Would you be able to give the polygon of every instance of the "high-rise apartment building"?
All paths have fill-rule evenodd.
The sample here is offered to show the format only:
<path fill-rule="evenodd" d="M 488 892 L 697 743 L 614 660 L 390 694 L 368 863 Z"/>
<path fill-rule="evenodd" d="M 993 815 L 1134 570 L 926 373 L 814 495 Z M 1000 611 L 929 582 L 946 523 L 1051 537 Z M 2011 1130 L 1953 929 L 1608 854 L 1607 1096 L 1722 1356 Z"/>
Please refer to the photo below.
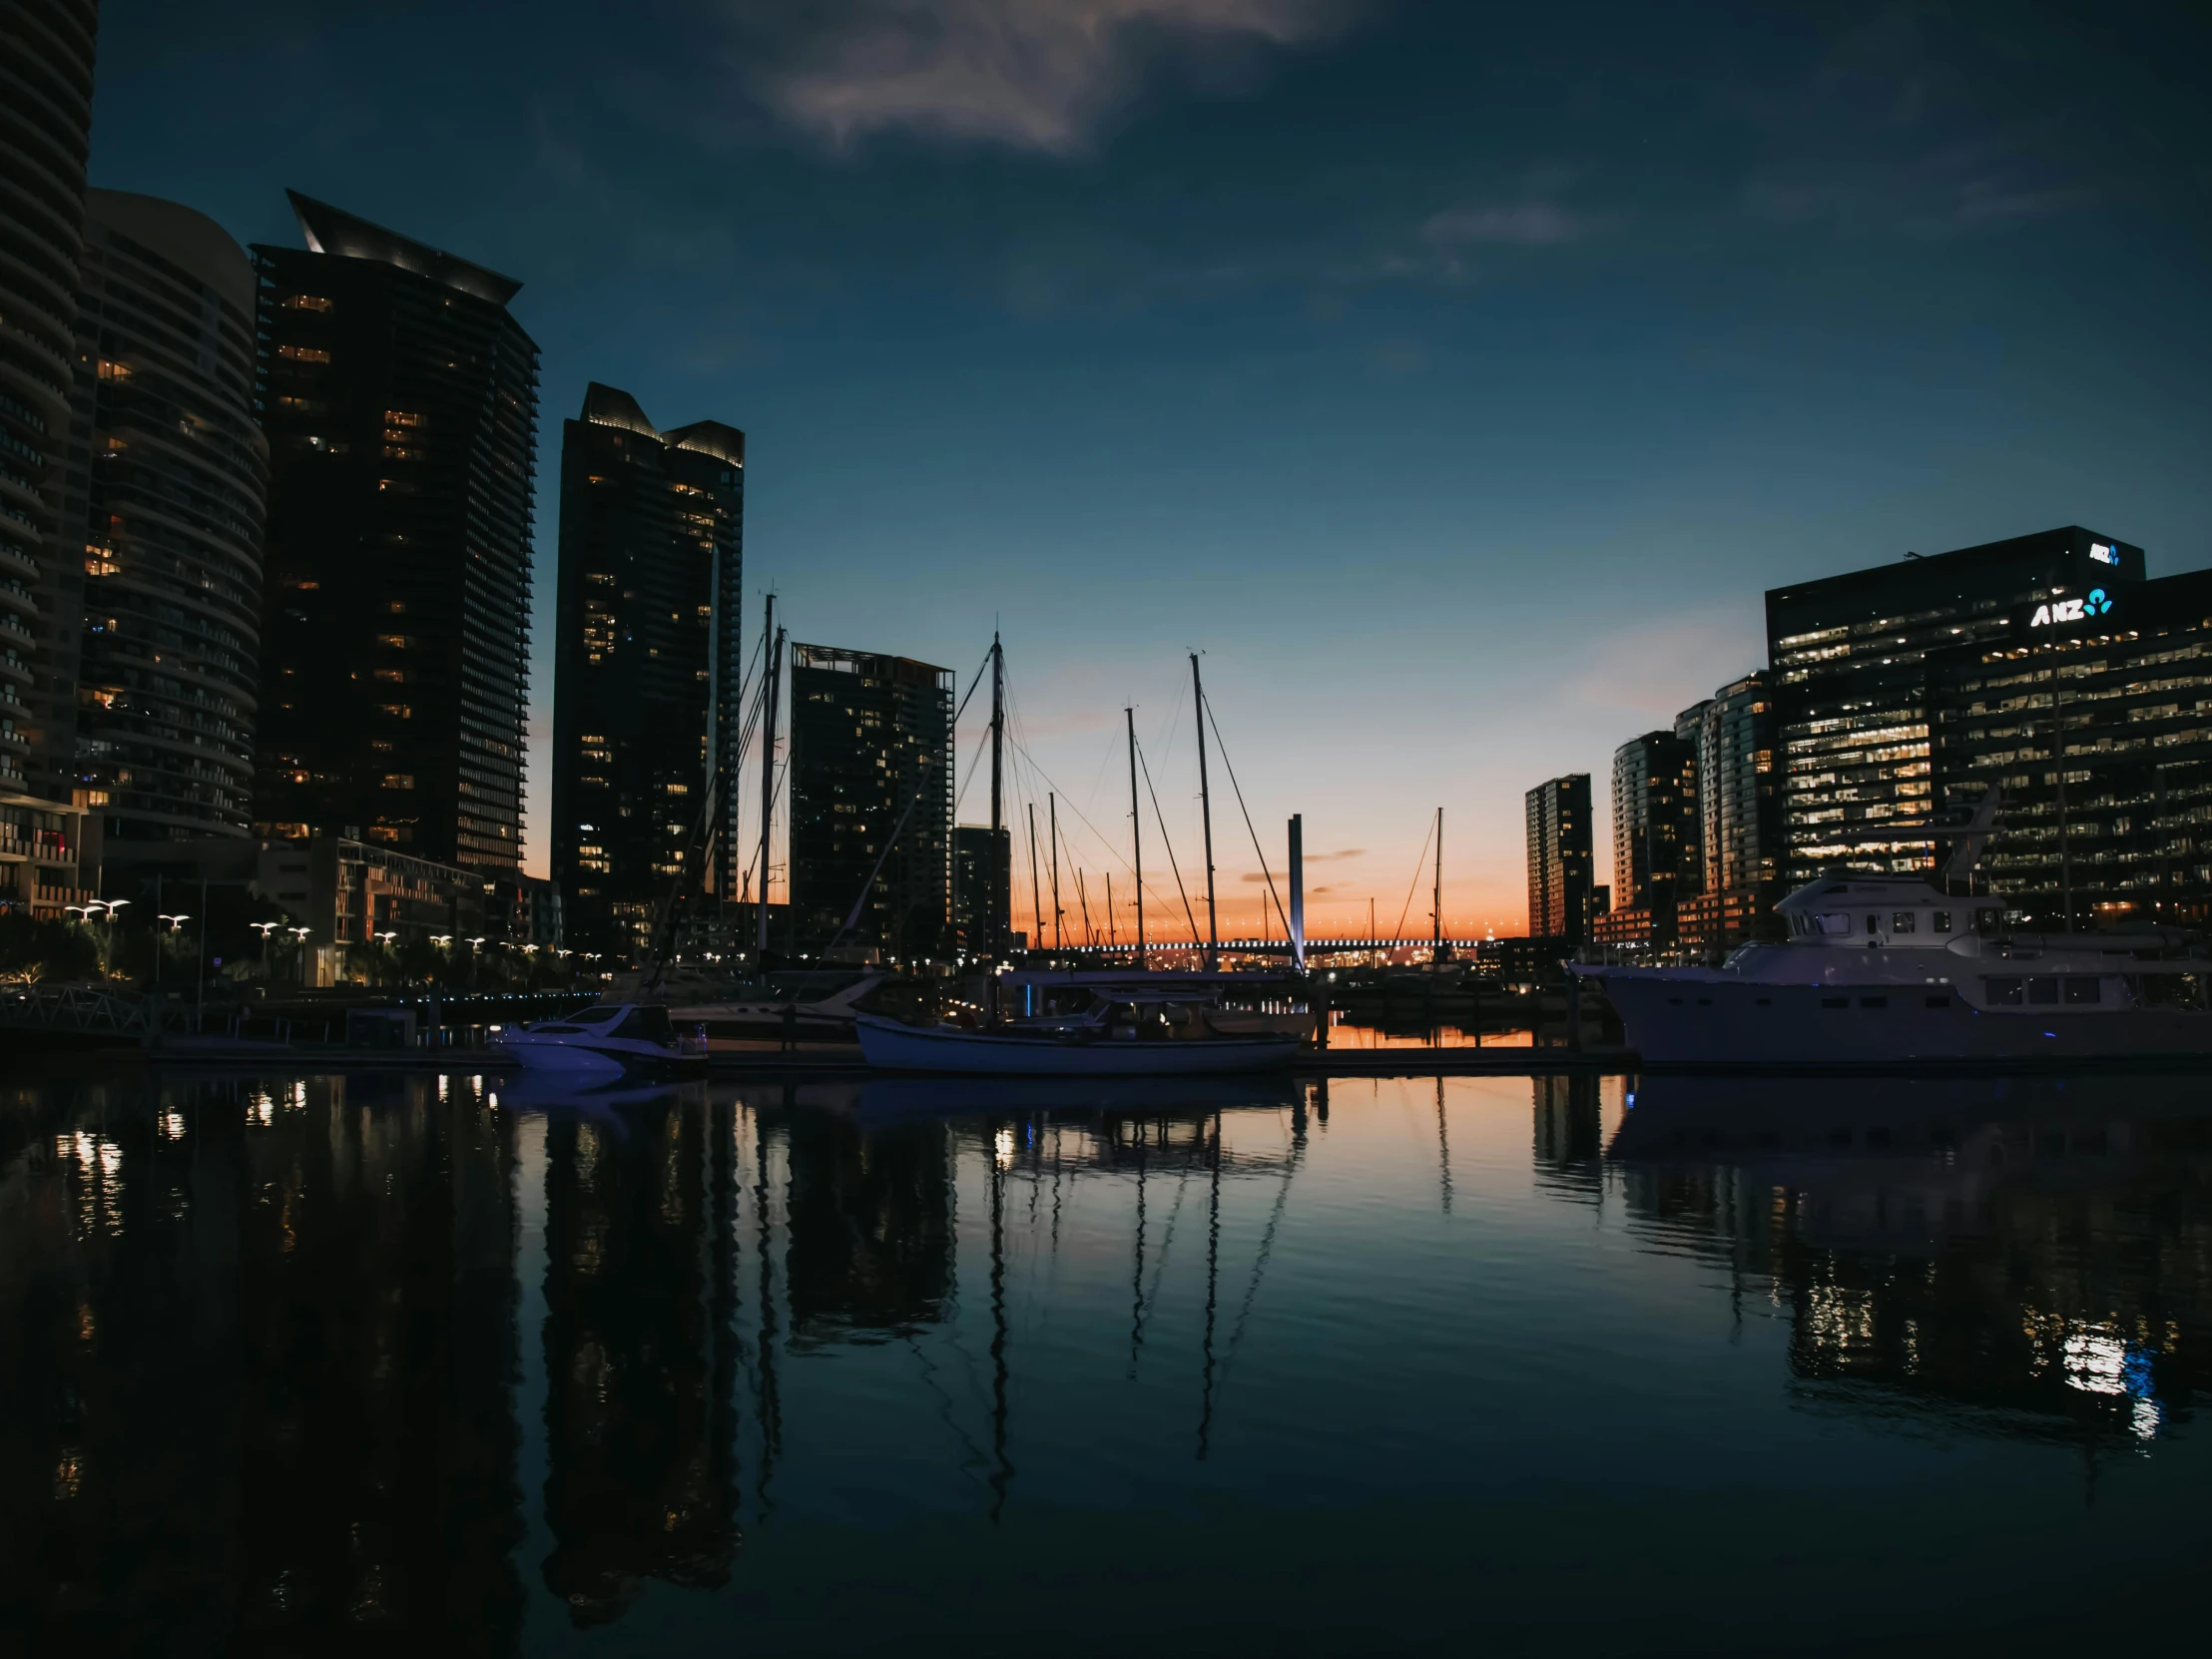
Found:
<path fill-rule="evenodd" d="M 586 948 L 635 952 L 647 943 L 657 904 L 679 874 L 710 788 L 720 829 L 701 888 L 722 899 L 731 896 L 743 849 L 736 838 L 743 662 L 741 625 L 744 433 L 709 420 L 661 432 L 629 394 L 594 382 L 563 434 L 553 782 L 553 874 L 566 893 L 566 927 Z"/>
<path fill-rule="evenodd" d="M 75 685 L 74 699 L 55 708 L 52 731 L 56 768 L 103 820 L 107 847 L 249 833 L 262 592 L 262 540 L 268 445 L 255 417 L 255 276 L 245 251 L 205 215 L 153 198 L 94 189 L 88 199 L 76 317 L 75 381 L 66 470 L 65 522 L 82 564 L 64 561 L 56 587 L 56 679 Z"/>
<path fill-rule="evenodd" d="M 1708 892 L 1770 893 L 1779 877 L 1781 861 L 1776 708 L 1766 675 L 1755 672 L 1723 687 L 1704 705 L 1698 741 L 1698 787 L 1703 888 Z"/>
<path fill-rule="evenodd" d="M 1658 730 L 1630 741 L 1615 753 L 1612 784 L 1613 843 L 1612 887 L 1614 910 L 1648 910 L 1667 930 L 1675 902 L 1702 887 L 1703 875 L 1697 805 L 1698 744 L 1674 731 Z"/>
<path fill-rule="evenodd" d="M 271 446 L 256 820 L 279 836 L 327 830 L 376 841 L 433 861 L 505 872 L 520 866 L 538 349 L 507 308 L 519 282 L 293 193 L 305 250 L 257 246 L 262 413 Z"/>
<path fill-rule="evenodd" d="M 995 834 L 988 826 L 957 826 L 953 830 L 952 918 L 957 951 L 968 956 L 1001 954 L 1011 938 L 1011 830 L 1001 828 Z"/>
<path fill-rule="evenodd" d="M 824 946 L 841 933 L 846 944 L 874 945 L 900 957 L 923 957 L 942 951 L 949 918 L 953 782 L 953 676 L 951 671 L 900 658 L 795 643 L 790 676 L 790 902 L 802 936 Z"/>
<path fill-rule="evenodd" d="M 67 739 L 56 745 L 57 716 L 65 732 L 76 695 L 66 670 L 77 640 L 55 622 L 81 555 L 63 521 L 63 466 L 75 351 L 72 337 L 89 145 L 97 23 L 96 0 L 12 0 L 0 8 L 0 794 L 35 793 L 65 803 L 71 796 Z"/>
<path fill-rule="evenodd" d="M 2083 597 L 2093 586 L 2144 579 L 2143 549 L 2073 526 L 1773 590 L 1766 595 L 1772 684 L 1780 704 L 1785 884 L 1795 886 L 1836 867 L 1905 872 L 1933 868 L 1935 855 L 1931 730 L 1925 657 L 1933 649 L 1991 642 L 2007 635 L 2021 609 Z"/>
<path fill-rule="evenodd" d="M 1589 941 L 1592 915 L 1593 835 L 1590 779 L 1588 774 L 1573 774 L 1551 780 L 1527 792 L 1524 799 L 1529 921 L 1531 937 L 1556 939 L 1577 947 Z"/>
<path fill-rule="evenodd" d="M 2201 923 L 2212 914 L 2212 572 L 2201 571 L 2138 583 L 2115 580 L 2013 610 L 2005 634 L 1930 653 L 1927 663 L 1936 801 L 1953 825 L 1965 821 L 1993 787 L 1998 793 L 1995 827 L 1970 874 L 1972 890 L 2001 896 L 2016 923 L 2054 927 L 2130 919 Z"/>

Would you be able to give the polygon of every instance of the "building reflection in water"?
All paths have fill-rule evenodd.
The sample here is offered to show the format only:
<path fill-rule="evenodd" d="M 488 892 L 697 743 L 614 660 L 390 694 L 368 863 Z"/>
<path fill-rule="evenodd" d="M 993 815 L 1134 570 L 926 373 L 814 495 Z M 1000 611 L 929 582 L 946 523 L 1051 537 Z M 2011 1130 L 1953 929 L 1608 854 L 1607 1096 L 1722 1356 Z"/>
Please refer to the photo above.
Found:
<path fill-rule="evenodd" d="M 10 1456 L 0 1471 L 0 1606 L 62 1648 L 289 1653 L 419 1637 L 490 1654 L 514 1648 L 523 1592 L 509 1555 L 520 1534 L 512 1395 L 516 1318 L 511 1130 L 474 1089 L 440 1094 L 434 1079 L 372 1078 L 268 1085 L 139 1080 L 48 1089 L 12 1103 L 11 1125 L 35 1128 L 6 1171 L 0 1211 L 0 1398 Z"/>
<path fill-rule="evenodd" d="M 735 1413 L 738 1178 L 733 1114 L 694 1087 L 615 1113 L 551 1112 L 546 1127 L 545 1517 L 556 1544 L 542 1565 L 545 1584 L 581 1625 L 618 1617 L 649 1579 L 702 1588 L 726 1583 L 739 1544 Z"/>
<path fill-rule="evenodd" d="M 2203 1337 L 2212 1321 L 2212 1103 L 2199 1081 L 2136 1076 L 1947 1081 L 1654 1077 L 1645 1080 L 1610 1147 L 1630 1212 L 1657 1247 L 1692 1247 L 1727 1265 L 1739 1295 L 1764 1295 L 1791 1321 L 1790 1366 L 1806 1405 L 1855 1413 L 1936 1413 L 1983 1432 L 2141 1444 L 2155 1437 L 2212 1379 Z"/>

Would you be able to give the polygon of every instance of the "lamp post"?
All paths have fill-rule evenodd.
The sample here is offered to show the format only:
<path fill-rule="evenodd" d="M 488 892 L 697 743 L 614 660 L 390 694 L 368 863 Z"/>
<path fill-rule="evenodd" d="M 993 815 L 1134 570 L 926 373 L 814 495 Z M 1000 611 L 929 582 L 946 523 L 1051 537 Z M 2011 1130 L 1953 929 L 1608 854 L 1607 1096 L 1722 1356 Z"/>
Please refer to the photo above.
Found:
<path fill-rule="evenodd" d="M 305 984 L 305 945 L 309 931 L 308 927 L 294 926 L 286 930 L 294 937 L 297 949 L 297 981 L 303 989 Z"/>

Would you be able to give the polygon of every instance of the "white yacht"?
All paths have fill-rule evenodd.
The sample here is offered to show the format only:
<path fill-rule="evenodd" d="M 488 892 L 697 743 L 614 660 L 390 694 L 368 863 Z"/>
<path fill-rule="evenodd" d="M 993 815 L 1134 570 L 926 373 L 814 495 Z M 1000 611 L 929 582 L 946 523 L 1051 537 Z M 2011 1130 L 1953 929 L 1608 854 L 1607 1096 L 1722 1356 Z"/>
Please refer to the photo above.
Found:
<path fill-rule="evenodd" d="M 679 1033 L 665 1005 L 612 1003 L 590 1007 L 565 1017 L 496 1031 L 491 1041 L 529 1070 L 559 1073 L 574 1079 L 612 1079 L 635 1073 L 703 1067 L 706 1049 L 700 1037 Z"/>
<path fill-rule="evenodd" d="M 1622 1019 L 1628 1044 L 1647 1064 L 1868 1065 L 2212 1056 L 2212 1014 L 2206 1002 L 2212 959 L 2176 928 L 2022 934 L 2003 930 L 2003 908 L 1989 897 L 1953 897 L 1926 879 L 1852 876 L 1815 881 L 1778 904 L 1790 936 L 1782 942 L 1744 944 L 1718 968 L 1570 964 L 1571 972 L 1601 984 Z"/>

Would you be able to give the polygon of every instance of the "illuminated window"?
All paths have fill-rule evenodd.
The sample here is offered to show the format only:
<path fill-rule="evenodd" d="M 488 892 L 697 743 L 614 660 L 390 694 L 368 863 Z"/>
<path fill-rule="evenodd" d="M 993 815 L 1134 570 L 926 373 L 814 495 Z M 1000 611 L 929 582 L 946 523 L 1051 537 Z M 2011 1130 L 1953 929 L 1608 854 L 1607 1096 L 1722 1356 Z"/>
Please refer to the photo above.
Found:
<path fill-rule="evenodd" d="M 281 303 L 284 308 L 317 312 L 328 312 L 332 307 L 331 299 L 323 296 L 303 294 L 295 294 L 286 297 Z"/>
<path fill-rule="evenodd" d="M 384 788 L 392 790 L 411 790 L 415 787 L 413 775 L 398 774 L 385 774 L 382 781 Z"/>
<path fill-rule="evenodd" d="M 330 353 L 322 348 L 285 344 L 277 348 L 278 357 L 299 362 L 314 363 L 329 363 Z M 109 365 L 103 364 L 103 371 Z"/>
<path fill-rule="evenodd" d="M 404 650 L 410 648 L 412 641 L 410 636 L 391 634 L 382 634 L 375 637 L 377 645 L 396 650 Z"/>
<path fill-rule="evenodd" d="M 385 410 L 384 421 L 388 426 L 408 428 L 419 428 L 425 423 L 425 417 L 422 413 L 399 410 Z"/>
<path fill-rule="evenodd" d="M 374 676 L 377 680 L 398 683 L 403 683 L 406 678 L 405 672 L 395 669 L 378 669 L 374 671 Z"/>
<path fill-rule="evenodd" d="M 88 576 L 99 577 L 119 574 L 121 567 L 113 557 L 111 549 L 95 544 L 87 544 L 85 570 Z"/>
<path fill-rule="evenodd" d="M 97 377 L 106 380 L 115 380 L 128 378 L 133 371 L 129 365 L 118 361 L 102 358 L 97 360 Z"/>
<path fill-rule="evenodd" d="M 402 720 L 411 720 L 411 706 L 405 705 L 379 705 L 379 712 L 387 716 Z"/>

